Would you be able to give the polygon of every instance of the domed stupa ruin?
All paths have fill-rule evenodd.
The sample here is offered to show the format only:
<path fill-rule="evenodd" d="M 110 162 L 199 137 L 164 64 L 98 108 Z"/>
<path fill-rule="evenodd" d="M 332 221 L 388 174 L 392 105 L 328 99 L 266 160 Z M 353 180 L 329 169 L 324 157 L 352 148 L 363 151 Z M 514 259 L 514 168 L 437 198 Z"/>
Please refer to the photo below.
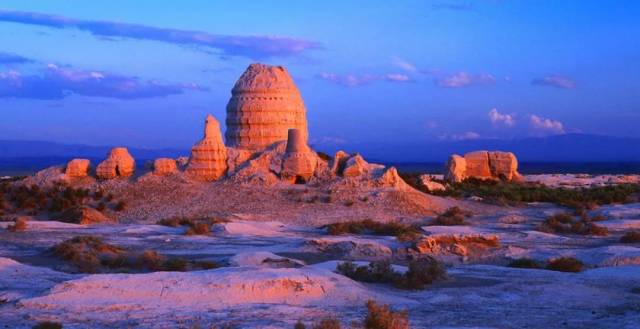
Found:
<path fill-rule="evenodd" d="M 274 143 L 287 140 L 289 129 L 297 129 L 301 132 L 303 140 L 307 143 L 308 135 L 305 107 L 301 96 L 290 75 L 284 67 L 255 63 L 250 65 L 238 80 L 232 90 L 232 96 L 227 105 L 226 130 L 225 137 L 227 146 L 254 151 L 259 151 Z"/>

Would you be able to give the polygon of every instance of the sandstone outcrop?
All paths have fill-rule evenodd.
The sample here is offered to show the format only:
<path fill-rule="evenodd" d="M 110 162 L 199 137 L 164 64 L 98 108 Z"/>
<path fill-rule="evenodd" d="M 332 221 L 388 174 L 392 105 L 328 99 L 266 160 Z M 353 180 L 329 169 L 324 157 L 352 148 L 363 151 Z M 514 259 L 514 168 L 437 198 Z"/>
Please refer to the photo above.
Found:
<path fill-rule="evenodd" d="M 165 176 L 173 174 L 178 171 L 177 164 L 176 160 L 169 158 L 159 158 L 154 161 L 153 168 L 153 173 L 158 176 Z"/>
<path fill-rule="evenodd" d="M 226 173 L 227 169 L 227 151 L 223 141 L 218 121 L 213 116 L 208 115 L 205 122 L 204 138 L 193 146 L 191 156 L 186 171 L 187 175 L 197 180 L 204 181 L 213 181 L 218 179 Z"/>
<path fill-rule="evenodd" d="M 333 158 L 331 165 L 330 171 L 335 175 L 342 175 L 342 173 L 346 164 L 346 162 L 349 158 L 351 156 L 347 153 L 343 151 L 337 151 Z"/>
<path fill-rule="evenodd" d="M 283 180 L 294 182 L 297 181 L 307 182 L 313 175 L 317 167 L 318 157 L 308 146 L 304 138 L 303 132 L 298 129 L 289 129 L 286 147 L 286 152 L 283 159 L 282 170 L 280 174 Z"/>
<path fill-rule="evenodd" d="M 122 147 L 116 147 L 111 150 L 108 156 L 108 158 L 99 164 L 96 169 L 96 174 L 98 178 L 105 179 L 112 179 L 118 177 L 129 177 L 135 172 L 135 161 L 126 148 Z"/>
<path fill-rule="evenodd" d="M 86 159 L 74 159 L 69 161 L 66 167 L 65 174 L 67 177 L 74 178 L 78 178 L 87 177 L 89 173 L 90 165 L 90 160 Z"/>
<path fill-rule="evenodd" d="M 429 191 L 432 192 L 438 191 L 442 191 L 447 190 L 445 186 L 438 182 L 433 180 L 430 175 L 420 175 L 419 179 L 420 184 Z"/>
<path fill-rule="evenodd" d="M 520 180 L 522 177 L 517 171 L 518 162 L 514 154 L 510 152 L 500 152 L 476 151 L 465 154 L 464 157 L 457 155 L 452 155 L 447 162 L 445 178 L 449 181 L 456 182 L 460 182 L 467 178 L 492 179 L 498 179 L 511 181 L 516 180 Z"/>
<path fill-rule="evenodd" d="M 366 173 L 368 163 L 363 159 L 361 155 L 357 154 L 348 159 L 345 163 L 344 169 L 342 171 L 342 177 L 354 177 L 361 176 Z"/>
<path fill-rule="evenodd" d="M 285 68 L 281 66 L 272 66 L 256 63 L 249 66 L 236 83 L 232 90 L 232 96 L 227 105 L 226 131 L 225 135 L 227 146 L 256 151 L 261 150 L 275 142 L 287 140 L 288 129 L 299 129 L 306 145 L 308 135 L 305 108 L 302 98 L 292 79 Z"/>

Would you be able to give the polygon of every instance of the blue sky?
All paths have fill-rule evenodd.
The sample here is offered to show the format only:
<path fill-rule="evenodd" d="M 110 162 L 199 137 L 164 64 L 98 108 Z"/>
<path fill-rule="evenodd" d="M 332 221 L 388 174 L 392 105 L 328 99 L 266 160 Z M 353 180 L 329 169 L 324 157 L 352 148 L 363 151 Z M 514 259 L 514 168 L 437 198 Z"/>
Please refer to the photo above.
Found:
<path fill-rule="evenodd" d="M 378 143 L 429 140 L 457 140 L 487 138 L 515 138 L 579 132 L 640 138 L 640 1 L 525 1 L 489 0 L 467 1 L 212 1 L 4 1 L 0 2 L 0 139 L 31 139 L 89 144 L 187 148 L 200 137 L 203 118 L 209 112 L 223 122 L 231 87 L 247 65 L 255 61 L 286 66 L 297 83 L 306 104 L 312 144 Z"/>

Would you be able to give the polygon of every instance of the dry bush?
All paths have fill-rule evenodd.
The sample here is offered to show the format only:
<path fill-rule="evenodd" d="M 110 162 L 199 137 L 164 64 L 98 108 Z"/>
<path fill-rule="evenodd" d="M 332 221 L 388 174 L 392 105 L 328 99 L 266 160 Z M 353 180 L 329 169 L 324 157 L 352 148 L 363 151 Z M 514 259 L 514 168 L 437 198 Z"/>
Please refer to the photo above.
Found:
<path fill-rule="evenodd" d="M 101 238 L 94 236 L 78 236 L 62 242 L 53 247 L 53 253 L 59 257 L 71 263 L 77 267 L 79 271 L 87 273 L 94 273 L 98 271 L 101 265 L 106 264 L 111 265 L 121 263 L 126 250 L 119 247 L 105 243 Z"/>
<path fill-rule="evenodd" d="M 421 236 L 420 228 L 412 225 L 403 224 L 398 222 L 391 222 L 385 223 L 374 221 L 370 219 L 366 219 L 358 221 L 339 222 L 333 223 L 326 226 L 328 234 L 332 235 L 353 234 L 360 234 L 369 233 L 377 235 L 395 236 L 402 241 L 406 241 L 414 239 Z"/>
<path fill-rule="evenodd" d="M 3 182 L 0 197 L 0 203 L 6 212 L 15 213 L 20 213 L 24 212 L 33 215 L 37 215 L 43 212 L 60 212 L 84 204 L 89 196 L 89 190 L 80 188 L 76 189 L 65 185 L 62 183 L 58 183 L 42 188 L 37 185 L 27 186 L 19 183 L 13 184 L 4 184 Z"/>
<path fill-rule="evenodd" d="M 125 210 L 126 206 L 126 203 L 124 201 L 120 201 L 115 205 L 114 210 L 119 212 Z"/>
<path fill-rule="evenodd" d="M 546 233 L 565 234 L 593 235 L 598 236 L 605 236 L 609 234 L 608 229 L 594 223 L 587 217 L 585 217 L 578 219 L 568 213 L 558 213 L 547 218 L 538 228 L 538 230 Z"/>
<path fill-rule="evenodd" d="M 210 233 L 210 224 L 205 222 L 197 222 L 188 227 L 185 233 L 187 235 L 206 235 Z"/>
<path fill-rule="evenodd" d="M 101 212 L 105 210 L 106 208 L 106 204 L 103 202 L 99 202 L 96 207 L 96 211 L 97 210 Z"/>
<path fill-rule="evenodd" d="M 393 269 L 389 260 L 370 262 L 368 266 L 357 266 L 351 262 L 346 262 L 338 264 L 336 271 L 339 273 L 357 281 L 372 283 L 391 283 L 397 288 L 409 290 L 415 290 L 424 289 L 425 286 L 434 282 L 434 281 L 446 279 L 446 271 L 443 265 L 434 259 L 428 258 L 410 261 L 408 271 L 403 274 L 398 272 Z"/>
<path fill-rule="evenodd" d="M 508 265 L 508 267 L 518 268 L 522 268 L 537 269 L 542 268 L 541 264 L 531 259 L 527 258 L 521 258 L 511 261 Z"/>
<path fill-rule="evenodd" d="M 181 258 L 171 258 L 164 262 L 163 266 L 163 270 L 166 271 L 173 271 L 182 272 L 186 271 L 188 266 L 188 262 L 185 259 Z"/>
<path fill-rule="evenodd" d="M 368 266 L 358 266 L 352 262 L 346 262 L 338 264 L 336 268 L 337 272 L 350 278 L 357 281 L 372 283 L 392 283 L 400 274 L 394 271 L 389 260 L 383 260 L 381 261 L 376 261 L 370 262 Z"/>
<path fill-rule="evenodd" d="M 173 217 L 162 219 L 157 222 L 158 225 L 160 225 L 172 227 L 187 226 L 187 230 L 185 232 L 186 235 L 206 235 L 210 233 L 210 229 L 211 225 L 229 222 L 226 219 L 217 217 L 178 217 Z"/>
<path fill-rule="evenodd" d="M 633 231 L 625 233 L 619 240 L 621 243 L 640 243 L 640 231 Z"/>
<path fill-rule="evenodd" d="M 451 226 L 458 225 L 466 225 L 465 218 L 470 216 L 470 214 L 464 211 L 460 207 L 455 206 L 448 209 L 442 214 L 436 217 L 430 224 L 431 225 Z"/>
<path fill-rule="evenodd" d="M 162 266 L 165 261 L 165 257 L 161 255 L 157 252 L 152 250 L 146 250 L 137 258 L 137 263 L 139 267 L 149 269 L 153 271 L 157 271 L 162 269 Z"/>
<path fill-rule="evenodd" d="M 46 321 L 42 321 L 32 327 L 32 329 L 61 329 L 63 328 L 62 324 L 58 323 L 59 322 Z"/>
<path fill-rule="evenodd" d="M 300 320 L 296 322 L 294 326 L 294 329 L 306 329 L 306 327 Z"/>
<path fill-rule="evenodd" d="M 376 302 L 372 300 L 366 302 L 367 314 L 364 321 L 364 325 L 365 329 L 409 329 L 408 311 L 394 311 L 387 305 L 378 306 Z"/>
<path fill-rule="evenodd" d="M 424 289 L 424 287 L 436 281 L 443 280 L 447 278 L 446 270 L 443 264 L 432 258 L 424 258 L 426 259 L 415 260 L 410 262 L 408 271 L 394 281 L 394 286 L 401 289 L 412 290 L 417 290 Z"/>
<path fill-rule="evenodd" d="M 24 231 L 26 230 L 28 225 L 26 219 L 22 217 L 19 217 L 15 219 L 14 223 L 8 226 L 7 225 L 7 230 L 11 232 L 19 232 Z"/>
<path fill-rule="evenodd" d="M 580 272 L 584 269 L 584 264 L 579 260 L 572 257 L 561 257 L 555 259 L 549 260 L 547 263 L 546 269 L 555 271 L 568 272 Z"/>
<path fill-rule="evenodd" d="M 315 329 L 340 329 L 341 325 L 339 320 L 333 317 L 330 317 L 322 319 L 321 320 L 313 324 L 312 328 Z"/>
<path fill-rule="evenodd" d="M 219 267 L 221 266 L 217 263 L 212 261 L 198 261 L 194 263 L 194 267 L 200 268 L 206 270 L 210 269 L 214 269 Z"/>

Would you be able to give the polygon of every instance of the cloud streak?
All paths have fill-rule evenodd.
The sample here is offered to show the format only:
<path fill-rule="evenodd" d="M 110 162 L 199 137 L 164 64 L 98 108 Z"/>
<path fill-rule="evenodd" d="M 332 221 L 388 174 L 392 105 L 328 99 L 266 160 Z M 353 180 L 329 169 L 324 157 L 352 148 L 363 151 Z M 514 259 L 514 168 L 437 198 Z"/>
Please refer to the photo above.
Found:
<path fill-rule="evenodd" d="M 332 73 L 323 72 L 317 75 L 318 78 L 337 84 L 349 87 L 363 86 L 376 81 L 399 82 L 410 82 L 411 78 L 404 74 L 392 73 L 380 75 L 371 74 L 353 75 L 354 74 L 341 75 Z"/>
<path fill-rule="evenodd" d="M 24 75 L 20 72 L 11 70 L 0 74 L 0 98 L 20 98 L 46 100 L 62 99 L 74 94 L 92 97 L 101 97 L 121 99 L 134 99 L 158 97 L 181 94 L 188 90 L 206 90 L 195 84 L 162 84 L 156 81 L 143 81 L 136 77 L 130 77 L 98 71 L 85 71 L 62 67 L 50 63 L 41 75 Z"/>
<path fill-rule="evenodd" d="M 0 52 L 0 65 L 3 64 L 20 64 L 32 62 L 32 60 L 21 56 L 9 53 Z"/>
<path fill-rule="evenodd" d="M 73 28 L 88 32 L 98 37 L 116 37 L 157 41 L 183 45 L 194 45 L 217 49 L 225 56 L 240 56 L 255 59 L 259 59 L 278 56 L 283 57 L 298 55 L 308 50 L 318 49 L 322 46 L 318 43 L 301 39 L 277 36 L 245 36 L 212 34 L 205 32 L 153 27 L 143 25 L 106 21 L 84 20 L 62 16 L 20 11 L 0 10 L 0 21 L 42 26 L 59 29 Z"/>
<path fill-rule="evenodd" d="M 470 3 L 462 3 L 444 2 L 440 2 L 442 3 L 438 3 L 432 4 L 432 8 L 436 10 L 440 10 L 461 11 L 474 11 L 475 7 Z"/>
<path fill-rule="evenodd" d="M 495 77 L 493 75 L 485 73 L 475 74 L 464 72 L 459 72 L 454 74 L 448 75 L 434 79 L 434 83 L 437 85 L 444 88 L 459 88 L 475 86 L 488 86 L 495 85 L 496 81 Z"/>
<path fill-rule="evenodd" d="M 543 86 L 547 86 L 559 88 L 564 89 L 576 89 L 576 84 L 574 80 L 568 77 L 557 75 L 550 75 L 540 78 L 534 78 L 531 82 L 532 85 Z"/>

